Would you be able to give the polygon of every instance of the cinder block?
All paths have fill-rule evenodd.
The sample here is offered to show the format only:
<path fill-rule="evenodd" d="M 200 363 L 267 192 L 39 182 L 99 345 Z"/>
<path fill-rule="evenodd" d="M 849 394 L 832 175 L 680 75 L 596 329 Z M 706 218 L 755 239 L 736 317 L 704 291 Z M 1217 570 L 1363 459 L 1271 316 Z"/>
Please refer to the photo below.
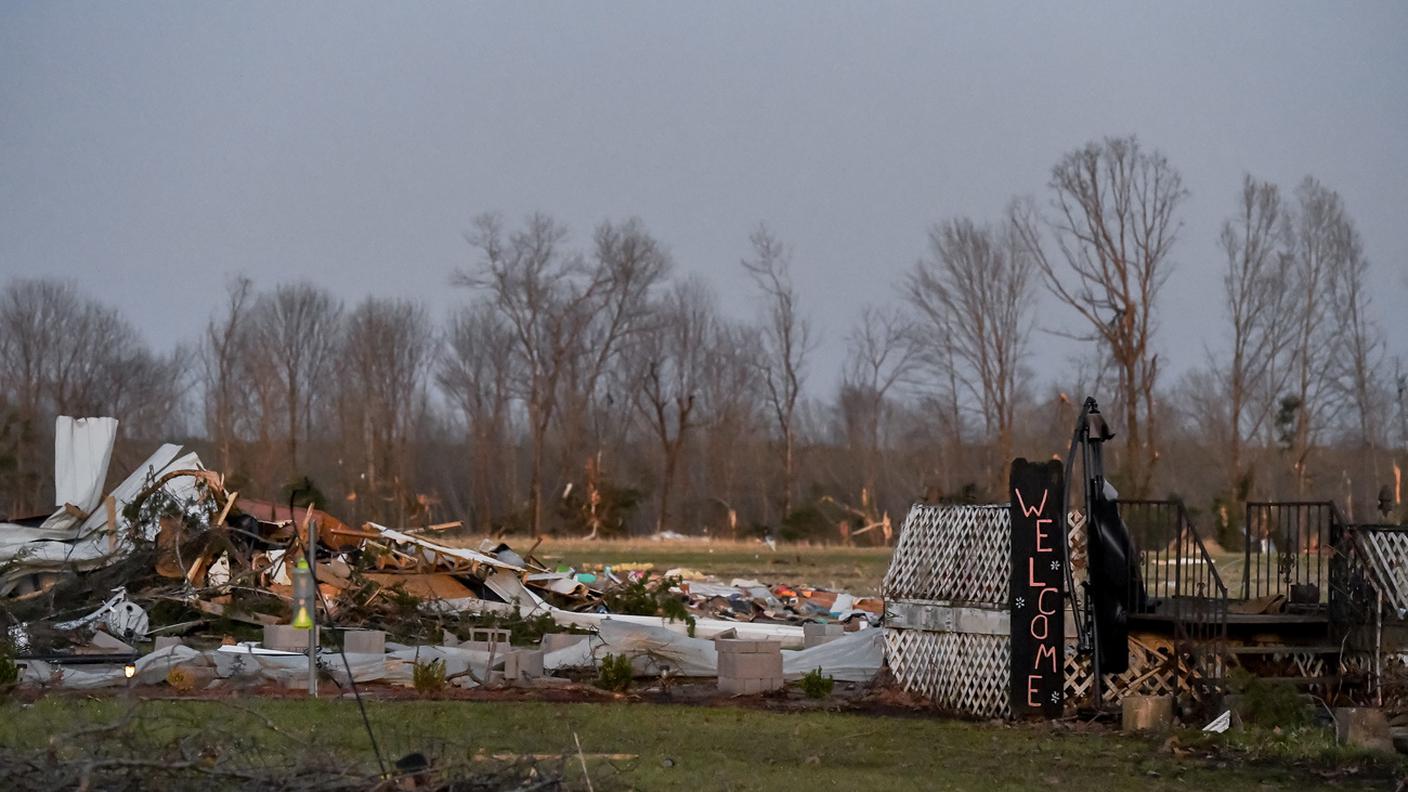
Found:
<path fill-rule="evenodd" d="M 265 648 L 285 651 L 304 652 L 308 649 L 309 630 L 296 628 L 290 625 L 265 625 L 262 645 Z"/>
<path fill-rule="evenodd" d="M 1391 753 L 1395 751 L 1390 726 L 1383 711 L 1375 708 L 1365 708 L 1341 707 L 1335 709 L 1334 714 L 1338 742 L 1342 744 L 1377 751 Z"/>
<path fill-rule="evenodd" d="M 590 635 L 565 633 L 544 633 L 540 648 L 545 653 L 559 650 L 576 644 L 589 639 Z"/>
<path fill-rule="evenodd" d="M 543 675 L 543 652 L 539 650 L 516 649 L 505 656 L 505 661 L 503 674 L 506 679 L 515 680 L 526 677 L 539 677 Z"/>
<path fill-rule="evenodd" d="M 748 653 L 744 654 L 718 654 L 718 676 L 739 679 L 753 679 L 773 677 L 781 677 L 783 665 L 781 654 L 780 652 L 773 654 Z"/>
<path fill-rule="evenodd" d="M 715 638 L 715 650 L 721 654 L 773 653 L 781 651 L 781 641 L 733 639 Z"/>
<path fill-rule="evenodd" d="M 753 679 L 736 679 L 721 677 L 718 684 L 719 692 L 729 695 L 754 695 L 780 689 L 783 685 L 781 678 Z"/>
<path fill-rule="evenodd" d="M 476 627 L 469 630 L 469 642 L 495 643 L 505 645 L 511 644 L 511 632 L 505 629 Z"/>
<path fill-rule="evenodd" d="M 805 623 L 803 627 L 804 635 L 804 647 L 809 648 L 823 644 L 840 637 L 844 634 L 844 625 L 839 623 Z"/>
<path fill-rule="evenodd" d="M 385 654 L 385 632 L 377 630 L 346 630 L 343 636 L 343 651 L 349 654 L 371 654 L 378 655 Z"/>

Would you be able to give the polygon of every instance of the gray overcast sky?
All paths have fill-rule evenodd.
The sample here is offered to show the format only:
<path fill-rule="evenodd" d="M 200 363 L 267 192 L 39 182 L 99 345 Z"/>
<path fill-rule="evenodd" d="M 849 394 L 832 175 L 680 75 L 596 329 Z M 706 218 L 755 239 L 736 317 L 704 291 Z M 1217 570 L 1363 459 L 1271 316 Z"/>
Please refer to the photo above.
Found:
<path fill-rule="evenodd" d="M 261 284 L 307 276 L 352 302 L 369 293 L 421 298 L 439 313 L 466 297 L 447 286 L 452 269 L 471 261 L 463 233 L 476 213 L 500 209 L 512 219 L 539 208 L 567 222 L 580 243 L 599 220 L 637 215 L 670 246 L 682 270 L 707 273 L 735 316 L 753 309 L 739 266 L 751 227 L 764 218 L 794 249 L 797 282 L 822 339 L 812 380 L 818 390 L 833 383 L 859 302 L 894 303 L 894 283 L 923 251 L 927 224 L 956 214 L 995 219 L 1012 194 L 1041 193 L 1058 156 L 1093 137 L 1133 132 L 1168 155 L 1191 190 L 1173 275 L 1161 300 L 1161 346 L 1177 374 L 1223 336 L 1215 239 L 1245 170 L 1290 189 L 1308 172 L 1341 192 L 1358 223 L 1374 266 L 1375 306 L 1396 354 L 1408 356 L 1408 3 L 901 4 L 625 3 L 34 3 L 9 1 L 0 6 L 0 275 L 55 275 L 77 279 L 91 294 L 121 306 L 159 348 L 198 334 L 230 274 L 244 271 Z M 1054 372 L 1067 343 L 1038 336 L 1039 372 Z M 1066 315 L 1052 312 L 1042 324 L 1060 327 Z"/>

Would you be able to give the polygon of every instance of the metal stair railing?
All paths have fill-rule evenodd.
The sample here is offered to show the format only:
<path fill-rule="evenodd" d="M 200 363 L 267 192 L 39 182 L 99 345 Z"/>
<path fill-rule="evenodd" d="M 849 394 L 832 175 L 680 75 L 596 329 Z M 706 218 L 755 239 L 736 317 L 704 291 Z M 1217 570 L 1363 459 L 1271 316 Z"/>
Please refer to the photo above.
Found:
<path fill-rule="evenodd" d="M 1147 598 L 1147 610 L 1170 616 L 1173 622 L 1175 657 L 1191 673 L 1187 675 L 1209 690 L 1220 685 L 1227 667 L 1226 657 L 1229 591 L 1183 503 L 1176 500 L 1122 500 L 1119 504 L 1122 516 L 1139 552 L 1139 572 Z"/>

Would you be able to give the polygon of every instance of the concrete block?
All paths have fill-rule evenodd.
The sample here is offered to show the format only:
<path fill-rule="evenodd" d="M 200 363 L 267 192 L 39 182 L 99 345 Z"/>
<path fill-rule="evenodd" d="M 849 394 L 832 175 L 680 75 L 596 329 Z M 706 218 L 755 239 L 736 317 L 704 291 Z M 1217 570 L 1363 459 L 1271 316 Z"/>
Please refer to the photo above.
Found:
<path fill-rule="evenodd" d="M 543 654 L 541 650 L 516 649 L 505 656 L 505 661 L 503 673 L 506 679 L 515 680 L 526 677 L 539 677 L 544 675 Z"/>
<path fill-rule="evenodd" d="M 544 633 L 540 648 L 545 653 L 554 651 L 575 645 L 590 638 L 589 635 L 565 633 Z"/>
<path fill-rule="evenodd" d="M 783 661 L 779 652 L 774 654 L 747 653 L 743 654 L 718 654 L 718 676 L 729 677 L 739 679 L 752 679 L 782 676 Z"/>
<path fill-rule="evenodd" d="M 809 648 L 821 645 L 844 635 L 844 625 L 839 623 L 805 623 L 803 626 L 804 648 Z"/>
<path fill-rule="evenodd" d="M 1130 695 L 1122 698 L 1122 727 L 1124 731 L 1164 731 L 1171 727 L 1173 719 L 1173 700 L 1171 696 L 1150 696 Z"/>
<path fill-rule="evenodd" d="M 346 630 L 343 635 L 343 651 L 349 654 L 369 654 L 380 655 L 385 654 L 385 632 L 377 630 Z"/>
<path fill-rule="evenodd" d="M 183 645 L 179 637 L 171 636 L 159 636 L 155 638 L 154 651 L 158 651 L 170 647 Z"/>
<path fill-rule="evenodd" d="M 471 642 L 495 643 L 505 645 L 511 644 L 511 631 L 499 628 L 487 628 L 477 627 L 469 630 L 468 640 Z"/>
<path fill-rule="evenodd" d="M 719 691 L 727 695 L 755 695 L 781 689 L 784 681 L 779 677 L 759 679 L 737 679 L 721 677 L 718 682 Z"/>
<path fill-rule="evenodd" d="M 1372 750 L 1392 753 L 1395 749 L 1391 731 L 1386 717 L 1382 710 L 1376 708 L 1360 707 L 1339 707 L 1334 710 L 1337 740 L 1341 744 Z"/>
<path fill-rule="evenodd" d="M 716 651 L 721 654 L 775 653 L 781 651 L 781 641 L 732 639 L 716 638 L 715 643 Z"/>
<path fill-rule="evenodd" d="M 299 629 L 289 625 L 265 625 L 262 647 L 284 651 L 307 652 L 309 638 L 309 631 L 305 629 Z"/>

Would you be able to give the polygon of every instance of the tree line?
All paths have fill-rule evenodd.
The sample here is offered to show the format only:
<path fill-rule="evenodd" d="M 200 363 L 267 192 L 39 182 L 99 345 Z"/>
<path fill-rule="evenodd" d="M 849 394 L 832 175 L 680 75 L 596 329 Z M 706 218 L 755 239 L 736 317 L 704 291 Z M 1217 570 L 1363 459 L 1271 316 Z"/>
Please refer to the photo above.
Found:
<path fill-rule="evenodd" d="M 603 535 L 664 530 L 741 537 L 772 531 L 785 537 L 879 541 L 891 539 L 910 501 L 1002 499 L 1009 459 L 1063 454 L 1081 397 L 1097 394 L 1119 435 L 1111 450 L 1114 484 L 1129 497 L 1180 497 L 1235 542 L 1239 503 L 1254 498 L 1333 498 L 1366 521 L 1384 484 L 1396 500 L 1408 437 L 1408 381 L 1372 314 L 1363 241 L 1340 195 L 1309 176 L 1291 190 L 1247 175 L 1229 195 L 1228 215 L 1216 233 L 1223 259 L 1221 286 L 1197 306 L 1227 341 L 1181 378 L 1167 376 L 1160 357 L 1160 289 L 1173 270 L 1187 189 L 1168 158 L 1131 136 L 1093 141 L 1064 155 L 1051 170 L 1046 195 L 1015 199 L 998 218 L 944 218 L 929 228 L 926 251 L 897 284 L 893 302 L 857 307 L 838 387 L 830 394 L 809 393 L 817 331 L 793 278 L 793 249 L 760 223 L 740 264 L 755 288 L 757 314 L 749 321 L 729 320 L 709 282 L 677 273 L 668 246 L 637 219 L 604 221 L 579 245 L 553 216 L 537 213 L 514 223 L 492 213 L 473 220 L 465 265 L 447 276 L 465 301 L 440 320 L 418 302 L 372 296 L 350 306 L 310 281 L 262 285 L 234 277 L 200 337 L 163 353 L 150 348 L 123 315 L 70 283 L 43 278 L 11 278 L 0 300 L 0 514 L 40 513 L 50 506 L 53 416 L 109 414 L 124 421 L 115 469 L 138 463 L 154 440 L 182 438 L 247 497 L 278 501 L 304 489 L 346 520 L 412 524 L 461 519 L 476 530 Z M 1028 362 L 1043 293 L 1085 351 L 1081 363 L 1054 381 L 1037 381 Z"/>

